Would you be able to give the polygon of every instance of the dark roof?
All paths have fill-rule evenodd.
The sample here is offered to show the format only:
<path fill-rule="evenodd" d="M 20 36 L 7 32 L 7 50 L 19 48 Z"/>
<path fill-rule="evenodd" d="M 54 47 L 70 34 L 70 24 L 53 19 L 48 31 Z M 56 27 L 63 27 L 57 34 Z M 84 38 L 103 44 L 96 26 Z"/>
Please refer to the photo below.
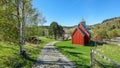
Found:
<path fill-rule="evenodd" d="M 80 29 L 79 25 L 75 28 L 82 34 L 83 38 L 85 35 L 85 33 Z M 87 28 L 84 24 L 80 24 L 85 30 L 90 36 L 91 34 Z M 74 34 L 73 32 L 72 36 Z"/>
<path fill-rule="evenodd" d="M 77 30 L 81 33 L 83 37 L 85 36 L 84 32 L 77 26 Z"/>
<path fill-rule="evenodd" d="M 90 36 L 91 34 L 85 25 L 81 24 L 87 32 Z"/>

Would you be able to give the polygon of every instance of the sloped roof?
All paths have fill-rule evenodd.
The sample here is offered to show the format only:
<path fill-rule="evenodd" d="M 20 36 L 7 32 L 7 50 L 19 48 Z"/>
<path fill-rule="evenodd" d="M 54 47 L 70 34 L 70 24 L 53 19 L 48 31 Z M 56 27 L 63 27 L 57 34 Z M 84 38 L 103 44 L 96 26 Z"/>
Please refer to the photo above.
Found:
<path fill-rule="evenodd" d="M 84 38 L 85 34 L 79 26 L 80 24 L 86 32 L 90 35 L 91 35 L 91 34 L 85 25 L 80 23 L 76 28 L 72 35 L 74 35 L 75 31 L 77 30 L 81 33 Z"/>
<path fill-rule="evenodd" d="M 80 26 L 77 26 L 72 35 L 74 35 L 75 31 L 77 30 L 81 33 L 83 37 L 85 36 L 84 32 L 78 27 Z"/>
<path fill-rule="evenodd" d="M 85 36 L 84 32 L 77 26 L 77 30 L 81 33 L 83 37 Z"/>
<path fill-rule="evenodd" d="M 85 25 L 81 24 L 87 32 L 90 36 L 91 34 Z"/>

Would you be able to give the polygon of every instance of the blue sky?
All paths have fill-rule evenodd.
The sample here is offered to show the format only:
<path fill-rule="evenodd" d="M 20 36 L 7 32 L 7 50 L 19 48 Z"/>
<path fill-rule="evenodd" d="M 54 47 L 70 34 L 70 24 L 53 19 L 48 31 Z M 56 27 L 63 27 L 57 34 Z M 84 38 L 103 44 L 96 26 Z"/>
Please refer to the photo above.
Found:
<path fill-rule="evenodd" d="M 91 25 L 95 24 L 100 23 L 104 20 L 106 19 L 120 16 L 120 0 L 33 0 L 32 2 L 33 8 L 35 8 L 45 17 L 47 21 L 44 25 L 50 25 L 50 23 L 54 21 L 59 22 L 57 23 L 63 26 L 73 26 L 78 24 L 81 20 L 83 17 L 85 20 L 87 25 Z"/>

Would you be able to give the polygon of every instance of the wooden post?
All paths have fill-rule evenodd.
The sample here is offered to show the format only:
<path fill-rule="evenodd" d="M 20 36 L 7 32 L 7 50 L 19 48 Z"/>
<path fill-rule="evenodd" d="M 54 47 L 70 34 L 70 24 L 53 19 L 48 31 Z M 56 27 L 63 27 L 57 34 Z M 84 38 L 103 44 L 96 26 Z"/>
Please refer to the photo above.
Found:
<path fill-rule="evenodd" d="M 120 65 L 118 65 L 117 68 L 120 68 Z"/>
<path fill-rule="evenodd" d="M 91 68 L 93 67 L 94 55 L 93 50 L 91 48 L 90 55 L 90 64 Z"/>

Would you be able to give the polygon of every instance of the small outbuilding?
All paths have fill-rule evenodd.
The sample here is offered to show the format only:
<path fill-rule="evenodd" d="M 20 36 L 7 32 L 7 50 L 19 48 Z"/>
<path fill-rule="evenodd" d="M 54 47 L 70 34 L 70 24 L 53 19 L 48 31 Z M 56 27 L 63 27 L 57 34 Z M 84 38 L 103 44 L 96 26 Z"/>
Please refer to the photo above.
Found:
<path fill-rule="evenodd" d="M 90 42 L 91 33 L 89 31 L 86 26 L 86 23 L 83 18 L 82 20 L 77 26 L 72 35 L 72 44 L 76 44 L 83 45 Z"/>

